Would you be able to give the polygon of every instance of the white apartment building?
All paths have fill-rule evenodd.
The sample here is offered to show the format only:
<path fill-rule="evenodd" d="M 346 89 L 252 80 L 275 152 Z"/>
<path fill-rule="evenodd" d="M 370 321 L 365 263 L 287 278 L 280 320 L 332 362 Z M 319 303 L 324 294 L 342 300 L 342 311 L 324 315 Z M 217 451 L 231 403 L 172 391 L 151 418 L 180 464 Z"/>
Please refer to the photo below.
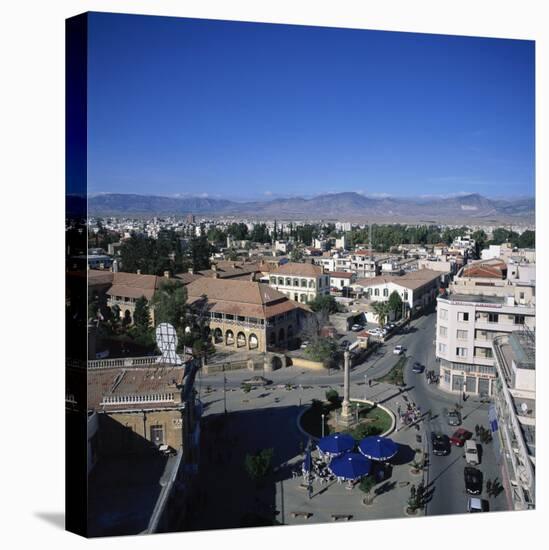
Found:
<path fill-rule="evenodd" d="M 328 295 L 330 292 L 330 278 L 328 274 L 324 273 L 324 269 L 320 266 L 309 263 L 304 263 L 286 262 L 270 272 L 269 279 L 269 285 L 287 296 L 294 301 L 302 303 L 307 303 L 313 300 L 320 295 Z"/>
<path fill-rule="evenodd" d="M 322 266 L 326 271 L 335 272 L 351 272 L 351 258 L 348 256 L 343 256 L 337 253 L 330 256 L 322 256 L 313 258 L 313 263 L 317 265 Z"/>
<path fill-rule="evenodd" d="M 355 291 L 359 293 L 365 294 L 368 299 L 372 301 L 387 301 L 394 290 L 397 292 L 409 310 L 418 309 L 424 307 L 433 301 L 437 295 L 443 273 L 429 270 L 418 270 L 399 276 L 379 276 L 371 278 L 358 279 L 352 286 Z"/>
<path fill-rule="evenodd" d="M 340 290 L 346 287 L 350 287 L 354 283 L 356 279 L 356 275 L 354 273 L 342 272 L 331 272 L 327 274 L 330 276 L 330 288 L 333 290 Z"/>
<path fill-rule="evenodd" d="M 350 270 L 357 274 L 357 278 L 364 278 L 375 277 L 381 273 L 381 267 L 380 260 L 375 258 L 368 250 L 361 250 L 352 253 L 350 256 L 351 263 Z"/>
<path fill-rule="evenodd" d="M 496 372 L 492 348 L 492 339 L 526 328 L 534 330 L 535 326 L 535 281 L 522 279 L 519 274 L 519 266 L 508 266 L 503 262 L 493 260 L 486 262 L 474 262 L 462 268 L 446 294 L 438 297 L 437 305 L 436 355 L 440 362 L 440 388 L 449 392 L 486 395 L 493 395 Z M 528 278 L 532 272 L 529 268 L 526 272 Z"/>
<path fill-rule="evenodd" d="M 496 422 L 491 422 L 499 458 L 503 465 L 504 479 L 515 510 L 532 509 L 535 505 L 535 332 L 524 330 L 495 338 L 492 343 L 497 375 L 494 385 L 492 415 Z"/>

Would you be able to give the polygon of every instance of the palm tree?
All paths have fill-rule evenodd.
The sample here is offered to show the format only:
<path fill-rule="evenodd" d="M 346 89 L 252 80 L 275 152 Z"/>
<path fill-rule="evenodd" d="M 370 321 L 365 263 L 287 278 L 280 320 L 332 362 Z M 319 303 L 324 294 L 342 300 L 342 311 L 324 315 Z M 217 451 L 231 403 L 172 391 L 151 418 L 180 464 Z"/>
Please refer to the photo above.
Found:
<path fill-rule="evenodd" d="M 372 304 L 372 307 L 378 318 L 379 325 L 381 326 L 385 325 L 386 320 L 390 313 L 390 308 L 388 303 L 386 302 L 377 301 Z"/>

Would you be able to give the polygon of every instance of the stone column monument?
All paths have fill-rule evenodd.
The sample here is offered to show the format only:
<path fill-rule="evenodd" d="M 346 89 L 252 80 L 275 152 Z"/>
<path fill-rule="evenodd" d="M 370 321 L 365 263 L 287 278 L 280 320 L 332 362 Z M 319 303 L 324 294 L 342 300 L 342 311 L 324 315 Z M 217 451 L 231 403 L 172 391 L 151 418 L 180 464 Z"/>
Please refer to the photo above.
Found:
<path fill-rule="evenodd" d="M 349 351 L 344 351 L 344 391 L 342 407 L 340 419 L 342 425 L 348 426 L 351 422 L 352 416 L 350 408 L 350 355 Z"/>

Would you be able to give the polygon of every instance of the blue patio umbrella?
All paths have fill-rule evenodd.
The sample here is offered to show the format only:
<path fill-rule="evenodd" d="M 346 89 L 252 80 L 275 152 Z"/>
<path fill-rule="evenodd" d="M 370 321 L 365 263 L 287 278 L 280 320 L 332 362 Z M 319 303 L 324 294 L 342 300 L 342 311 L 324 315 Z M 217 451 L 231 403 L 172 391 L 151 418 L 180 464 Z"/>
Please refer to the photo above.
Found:
<path fill-rule="evenodd" d="M 367 458 L 378 461 L 386 461 L 393 457 L 398 452 L 398 447 L 396 443 L 389 438 L 378 436 L 369 436 L 360 441 L 358 448 L 360 452 Z"/>
<path fill-rule="evenodd" d="M 348 480 L 354 480 L 369 474 L 372 464 L 370 460 L 358 453 L 350 452 L 351 453 L 346 453 L 339 457 L 334 458 L 328 467 L 335 476 Z"/>
<path fill-rule="evenodd" d="M 323 453 L 327 453 L 337 455 L 350 451 L 355 448 L 356 443 L 355 439 L 350 435 L 341 433 L 334 433 L 320 439 L 317 444 L 318 449 Z"/>

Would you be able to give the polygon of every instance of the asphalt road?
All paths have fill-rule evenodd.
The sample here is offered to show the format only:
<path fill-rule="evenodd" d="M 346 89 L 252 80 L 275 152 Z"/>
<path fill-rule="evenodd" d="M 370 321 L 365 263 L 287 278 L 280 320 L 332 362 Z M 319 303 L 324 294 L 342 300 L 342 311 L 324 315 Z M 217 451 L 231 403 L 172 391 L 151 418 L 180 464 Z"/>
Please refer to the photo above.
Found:
<path fill-rule="evenodd" d="M 365 384 L 365 377 L 373 380 L 387 374 L 398 358 L 392 352 L 395 345 L 400 344 L 404 346 L 408 360 L 405 369 L 405 379 L 408 399 L 420 407 L 423 414 L 431 410 L 431 419 L 425 414 L 418 432 L 425 441 L 430 441 L 431 431 L 439 431 L 451 435 L 456 428 L 447 425 L 445 414 L 460 398 L 442 391 L 435 385 L 428 385 L 424 374 L 415 374 L 410 370 L 413 362 L 418 361 L 428 369 L 439 370 L 435 357 L 435 345 L 436 316 L 433 312 L 416 319 L 410 323 L 408 332 L 394 336 L 364 363 L 353 368 L 351 372 L 351 396 L 360 395 L 360 387 Z M 462 449 L 453 446 L 450 456 L 442 457 L 431 455 L 428 469 L 431 497 L 427 507 L 427 515 L 466 513 L 467 496 L 464 485 L 463 470 L 465 463 Z M 343 380 L 342 371 L 321 372 L 300 370 L 293 366 L 264 374 L 267 378 L 273 381 L 273 385 L 288 384 L 305 387 L 302 392 L 282 392 L 280 405 L 287 405 L 290 400 L 296 400 L 295 395 L 299 395 L 299 404 L 307 402 L 312 398 L 323 399 L 327 387 L 334 387 L 342 393 Z M 243 380 L 260 373 L 241 370 L 225 372 L 225 379 L 222 372 L 200 377 L 199 383 L 202 393 L 208 385 L 215 390 L 217 405 L 209 411 L 220 410 L 224 386 L 229 410 L 241 407 L 240 386 Z M 471 397 L 463 405 L 463 426 L 473 432 L 476 424 L 488 426 L 488 406 Z M 501 477 L 492 448 L 493 444 L 483 445 L 482 464 L 478 467 L 483 471 L 484 479 Z M 506 494 L 502 493 L 499 497 L 490 500 L 490 510 L 507 510 Z M 272 397 L 255 401 L 254 408 L 273 407 Z"/>

